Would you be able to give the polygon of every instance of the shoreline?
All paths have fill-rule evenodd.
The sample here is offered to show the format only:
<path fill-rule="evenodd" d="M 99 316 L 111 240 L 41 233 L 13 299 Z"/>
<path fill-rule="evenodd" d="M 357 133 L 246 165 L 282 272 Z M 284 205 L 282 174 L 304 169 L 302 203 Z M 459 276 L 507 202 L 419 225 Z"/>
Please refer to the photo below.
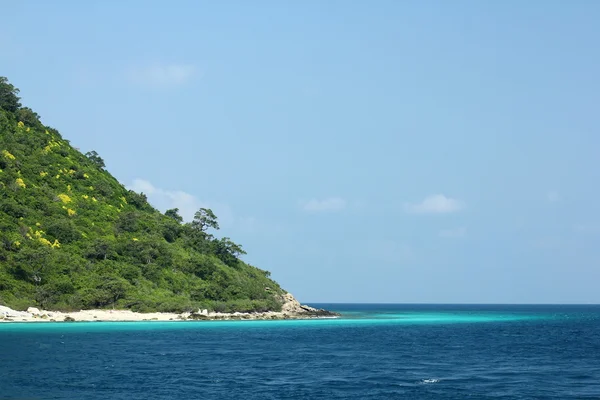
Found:
<path fill-rule="evenodd" d="M 0 323 L 23 322 L 131 322 L 154 321 L 188 321 L 251 320 L 277 320 L 300 319 L 331 318 L 340 317 L 337 313 L 300 304 L 291 294 L 287 293 L 284 297 L 284 301 L 281 311 L 251 312 L 235 312 L 231 313 L 211 312 L 205 309 L 193 312 L 175 313 L 156 312 L 148 313 L 141 313 L 128 310 L 95 309 L 66 312 L 43 310 L 30 306 L 26 311 L 17 311 L 5 306 L 0 305 Z"/>

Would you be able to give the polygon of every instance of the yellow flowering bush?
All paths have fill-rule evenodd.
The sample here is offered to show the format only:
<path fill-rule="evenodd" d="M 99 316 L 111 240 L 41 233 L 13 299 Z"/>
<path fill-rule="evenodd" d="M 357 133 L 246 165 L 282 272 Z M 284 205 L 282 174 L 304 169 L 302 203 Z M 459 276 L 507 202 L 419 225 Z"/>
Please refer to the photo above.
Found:
<path fill-rule="evenodd" d="M 4 157 L 11 160 L 15 160 L 16 158 L 15 156 L 8 151 L 7 150 L 3 150 L 2 153 Z"/>
<path fill-rule="evenodd" d="M 68 216 L 74 216 L 76 213 L 76 211 L 72 209 L 68 208 L 70 209 L 67 209 L 67 212 Z"/>
<path fill-rule="evenodd" d="M 82 195 L 82 199 L 83 198 L 87 200 L 89 197 L 88 195 Z"/>
<path fill-rule="evenodd" d="M 17 178 L 15 181 L 15 182 L 18 186 L 22 188 L 26 188 L 26 184 L 24 182 L 22 178 Z"/>
<path fill-rule="evenodd" d="M 25 126 L 23 122 L 21 121 L 20 120 L 17 124 L 18 128 L 23 128 Z"/>
<path fill-rule="evenodd" d="M 60 145 L 57 141 L 53 140 L 51 141 L 50 141 L 48 145 L 43 148 L 42 151 L 43 154 L 47 154 L 51 152 L 53 148 L 60 147 Z"/>
<path fill-rule="evenodd" d="M 39 173 L 40 177 L 45 177 L 49 174 L 47 172 L 43 171 L 42 171 Z"/>
<path fill-rule="evenodd" d="M 60 194 L 56 197 L 58 197 L 60 201 L 66 204 L 67 203 L 71 202 L 73 200 L 66 194 Z"/>
<path fill-rule="evenodd" d="M 31 240 L 36 240 L 42 244 L 49 247 L 54 248 L 60 248 L 60 243 L 56 238 L 53 243 L 43 236 L 45 232 L 42 230 L 34 230 L 29 226 L 29 231 L 25 236 Z M 19 241 L 14 242 L 17 247 L 21 245 Z M 37 223 L 35 224 L 38 226 L 41 224 Z"/>
<path fill-rule="evenodd" d="M 39 236 L 38 241 L 41 243 L 46 246 L 51 247 L 52 245 L 52 243 L 47 239 Z"/>

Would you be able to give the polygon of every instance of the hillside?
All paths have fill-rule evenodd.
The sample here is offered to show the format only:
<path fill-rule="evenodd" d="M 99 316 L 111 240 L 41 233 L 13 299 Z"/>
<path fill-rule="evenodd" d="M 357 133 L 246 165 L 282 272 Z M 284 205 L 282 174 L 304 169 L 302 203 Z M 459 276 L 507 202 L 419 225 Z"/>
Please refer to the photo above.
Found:
<path fill-rule="evenodd" d="M 74 148 L 54 129 L 43 125 L 35 112 L 21 105 L 17 90 L 4 78 L 0 77 L 0 304 L 17 309 L 25 309 L 30 306 L 63 311 L 98 308 L 118 308 L 145 312 L 149 311 L 182 312 L 202 308 L 218 311 L 253 311 L 280 310 L 285 292 L 269 277 L 270 273 L 247 264 L 238 257 L 244 253 L 242 247 L 228 239 L 213 236 L 219 227 L 217 218 L 210 209 L 199 209 L 192 223 L 184 223 L 175 208 L 163 214 L 149 204 L 145 195 L 128 190 L 106 171 L 102 158 L 93 151 L 83 154 Z"/>

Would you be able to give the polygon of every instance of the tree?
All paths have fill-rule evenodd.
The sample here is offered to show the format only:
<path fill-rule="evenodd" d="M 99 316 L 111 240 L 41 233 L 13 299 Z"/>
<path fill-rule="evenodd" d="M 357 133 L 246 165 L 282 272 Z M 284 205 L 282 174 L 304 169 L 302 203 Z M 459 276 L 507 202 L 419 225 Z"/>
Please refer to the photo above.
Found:
<path fill-rule="evenodd" d="M 218 231 L 219 227 L 216 216 L 211 209 L 204 208 L 200 208 L 195 214 L 194 218 L 192 222 L 192 227 L 200 231 L 205 232 L 208 228 L 212 228 Z"/>
<path fill-rule="evenodd" d="M 25 124 L 25 125 L 33 127 L 40 126 L 41 124 L 40 120 L 40 116 L 28 107 L 22 107 L 16 111 L 17 119 Z"/>
<path fill-rule="evenodd" d="M 105 164 L 103 159 L 99 156 L 97 152 L 92 150 L 92 151 L 86 153 L 85 155 L 97 168 L 101 170 L 105 168 Z"/>
<path fill-rule="evenodd" d="M 14 265 L 14 276 L 23 280 L 26 280 L 35 284 L 35 286 L 39 286 L 44 281 L 51 263 L 50 256 L 52 252 L 50 248 L 42 245 L 35 241 L 31 241 L 29 245 L 18 252 L 13 259 Z"/>
<path fill-rule="evenodd" d="M 19 89 L 15 88 L 12 84 L 9 83 L 7 78 L 0 76 L 0 107 L 10 112 L 15 112 L 21 107 L 20 98 L 16 95 L 19 93 Z"/>
<path fill-rule="evenodd" d="M 78 240 L 81 238 L 81 234 L 71 220 L 64 218 L 56 219 L 49 224 L 46 230 L 47 233 L 56 239 L 61 243 L 67 244 Z"/>
<path fill-rule="evenodd" d="M 139 227 L 139 214 L 134 211 L 127 211 L 120 214 L 118 219 L 115 225 L 115 230 L 119 233 L 124 232 L 128 232 L 132 233 L 137 231 Z"/>
<path fill-rule="evenodd" d="M 215 240 L 213 243 L 214 252 L 217 257 L 226 264 L 230 266 L 236 266 L 239 256 L 246 253 L 241 246 L 231 241 L 229 237 L 225 237 L 219 240 Z"/>
<path fill-rule="evenodd" d="M 124 297 L 126 293 L 129 286 L 128 281 L 122 278 L 118 277 L 111 277 L 101 285 L 101 289 L 105 291 L 108 295 L 112 303 L 113 309 L 114 309 L 115 304 L 120 298 Z"/>
<path fill-rule="evenodd" d="M 114 248 L 115 246 L 113 240 L 108 240 L 104 238 L 97 238 L 91 243 L 87 249 L 86 256 L 89 259 L 102 260 L 106 260 L 110 258 L 114 258 L 116 255 Z"/>
<path fill-rule="evenodd" d="M 127 193 L 127 197 L 128 203 L 134 206 L 138 209 L 142 210 L 148 206 L 148 201 L 147 196 L 143 193 L 139 193 L 139 194 L 131 190 L 130 189 Z"/>
<path fill-rule="evenodd" d="M 183 218 L 179 215 L 179 210 L 178 208 L 174 208 L 165 211 L 165 216 L 169 217 L 180 223 L 183 222 Z"/>

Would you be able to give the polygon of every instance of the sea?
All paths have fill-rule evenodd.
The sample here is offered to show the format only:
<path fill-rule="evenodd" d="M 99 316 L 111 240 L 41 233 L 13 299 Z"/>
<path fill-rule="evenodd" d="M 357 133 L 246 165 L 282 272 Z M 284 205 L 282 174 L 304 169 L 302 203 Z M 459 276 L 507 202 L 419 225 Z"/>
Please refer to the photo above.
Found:
<path fill-rule="evenodd" d="M 342 317 L 335 319 L 266 321 L 11 323 L 0 324 L 0 399 L 124 399 L 487 399 L 600 399 L 600 305 L 408 305 L 386 304 L 310 304 L 317 307 L 341 312 Z"/>

